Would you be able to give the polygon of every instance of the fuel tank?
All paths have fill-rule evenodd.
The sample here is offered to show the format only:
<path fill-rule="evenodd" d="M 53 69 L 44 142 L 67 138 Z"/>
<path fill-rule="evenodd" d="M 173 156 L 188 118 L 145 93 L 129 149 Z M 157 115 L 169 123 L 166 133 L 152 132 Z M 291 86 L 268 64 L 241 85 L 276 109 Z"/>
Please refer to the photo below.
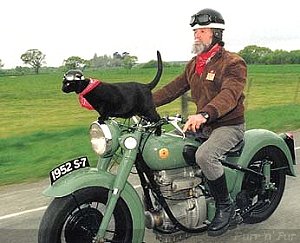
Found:
<path fill-rule="evenodd" d="M 178 135 L 174 132 L 167 133 L 163 133 L 160 137 L 153 134 L 146 140 L 144 145 L 142 154 L 145 162 L 152 170 L 165 170 L 177 168 L 184 167 L 188 166 L 183 156 L 183 150 L 185 145 L 191 145 L 196 147 L 200 146 L 201 143 L 193 138 L 187 138 L 189 137 L 183 138 L 182 136 Z"/>

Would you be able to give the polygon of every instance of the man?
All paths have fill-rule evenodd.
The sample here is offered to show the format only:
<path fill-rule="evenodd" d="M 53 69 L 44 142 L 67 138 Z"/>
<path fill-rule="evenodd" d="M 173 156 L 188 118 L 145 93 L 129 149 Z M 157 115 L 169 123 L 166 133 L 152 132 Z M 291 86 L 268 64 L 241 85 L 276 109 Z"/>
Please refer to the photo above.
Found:
<path fill-rule="evenodd" d="M 245 98 L 243 92 L 245 86 L 247 73 L 247 68 L 243 59 L 236 54 L 226 51 L 223 46 L 222 35 L 225 28 L 225 23 L 223 18 L 219 12 L 211 9 L 204 9 L 193 15 L 190 24 L 194 32 L 194 38 L 193 53 L 197 55 L 191 59 L 186 66 L 184 72 L 168 84 L 154 93 L 153 98 L 156 106 L 160 106 L 170 102 L 182 95 L 187 91 L 191 89 L 191 96 L 197 107 L 197 111 L 195 115 L 189 116 L 187 121 L 183 128 L 183 132 L 193 132 L 198 136 L 207 139 L 198 149 L 196 153 L 196 161 L 208 181 L 209 189 L 215 200 L 216 204 L 216 213 L 214 218 L 208 228 L 208 233 L 211 237 L 223 234 L 234 221 L 235 214 L 234 207 L 228 192 L 224 170 L 219 158 L 235 146 L 243 139 L 244 133 L 244 109 L 243 102 Z"/>

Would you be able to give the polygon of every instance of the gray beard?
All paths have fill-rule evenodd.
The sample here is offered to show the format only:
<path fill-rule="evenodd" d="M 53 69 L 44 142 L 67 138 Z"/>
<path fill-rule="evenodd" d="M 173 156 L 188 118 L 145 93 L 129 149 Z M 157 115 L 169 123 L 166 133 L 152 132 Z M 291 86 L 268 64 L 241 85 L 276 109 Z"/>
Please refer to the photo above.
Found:
<path fill-rule="evenodd" d="M 192 50 L 191 52 L 196 55 L 200 54 L 208 50 L 209 47 L 211 43 L 209 44 L 205 44 L 201 42 L 194 42 L 192 46 Z"/>

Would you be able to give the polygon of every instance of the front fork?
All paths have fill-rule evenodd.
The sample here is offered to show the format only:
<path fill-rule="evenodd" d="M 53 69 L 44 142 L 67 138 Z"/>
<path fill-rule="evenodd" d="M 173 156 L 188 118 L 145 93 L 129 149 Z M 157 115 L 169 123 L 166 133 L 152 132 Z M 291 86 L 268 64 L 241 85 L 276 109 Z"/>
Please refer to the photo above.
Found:
<path fill-rule="evenodd" d="M 137 156 L 139 144 L 141 139 L 141 132 L 138 131 L 133 134 L 127 134 L 121 137 L 119 141 L 120 145 L 124 151 L 123 157 L 118 168 L 117 174 L 113 183 L 113 186 L 109 193 L 106 208 L 99 229 L 95 238 L 94 243 L 100 243 L 104 242 L 105 234 L 112 216 L 114 210 L 121 193 L 124 188 L 133 166 Z M 135 142 L 137 144 L 133 147 Z"/>

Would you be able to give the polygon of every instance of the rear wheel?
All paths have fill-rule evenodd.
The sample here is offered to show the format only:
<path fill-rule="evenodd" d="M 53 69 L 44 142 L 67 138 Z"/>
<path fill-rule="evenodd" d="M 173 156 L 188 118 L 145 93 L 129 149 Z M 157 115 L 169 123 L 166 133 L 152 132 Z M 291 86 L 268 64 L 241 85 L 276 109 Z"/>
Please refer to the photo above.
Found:
<path fill-rule="evenodd" d="M 92 243 L 97 233 L 103 217 L 106 206 L 108 195 L 108 190 L 100 187 L 91 187 L 89 188 L 81 189 L 68 196 L 54 199 L 47 209 L 40 224 L 38 239 L 38 243 Z M 132 242 L 132 219 L 128 208 L 125 202 L 120 198 L 117 204 L 105 236 L 106 242 Z"/>
<path fill-rule="evenodd" d="M 270 147 L 261 150 L 254 156 L 250 163 L 248 168 L 262 173 L 264 163 L 271 163 L 270 184 L 266 186 L 262 178 L 249 173 L 245 174 L 242 186 L 242 190 L 240 195 L 240 199 L 239 206 L 242 210 L 243 220 L 244 218 L 244 223 L 252 224 L 261 222 L 265 220 L 272 215 L 278 206 L 281 200 L 284 190 L 285 186 L 286 178 L 285 170 L 281 169 L 276 169 L 283 165 L 282 157 L 278 150 L 274 148 Z"/>

